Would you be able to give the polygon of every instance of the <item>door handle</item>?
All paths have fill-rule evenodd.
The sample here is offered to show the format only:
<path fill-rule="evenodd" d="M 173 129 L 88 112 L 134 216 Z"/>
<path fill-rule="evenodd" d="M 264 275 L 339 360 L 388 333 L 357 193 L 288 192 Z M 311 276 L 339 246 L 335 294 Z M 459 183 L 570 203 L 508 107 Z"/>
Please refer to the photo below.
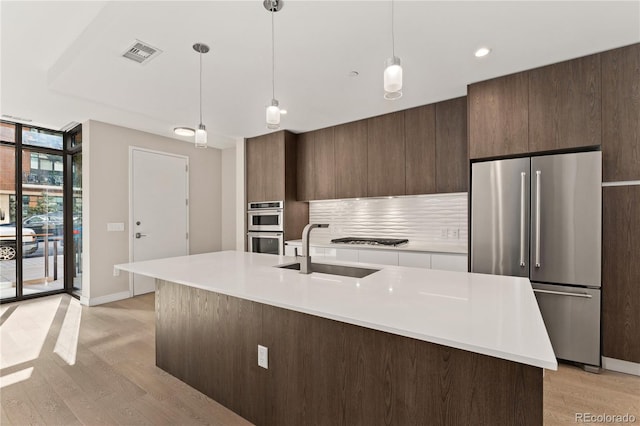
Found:
<path fill-rule="evenodd" d="M 520 214 L 520 267 L 526 267 L 525 258 L 525 224 L 526 220 L 525 213 L 526 204 L 525 195 L 526 187 L 525 189 L 526 181 L 526 173 L 521 171 L 521 181 Z"/>
<path fill-rule="evenodd" d="M 541 267 L 540 256 L 540 215 L 541 209 L 540 205 L 541 183 L 541 171 L 537 169 L 536 174 L 536 217 L 535 250 L 535 265 L 536 269 Z"/>
<path fill-rule="evenodd" d="M 148 234 L 143 234 L 139 232 L 138 231 L 135 235 L 135 238 L 138 239 L 143 238 L 141 237 L 146 237 L 147 235 Z"/>
<path fill-rule="evenodd" d="M 533 289 L 534 293 L 540 293 L 556 295 L 567 296 L 586 298 L 592 298 L 592 295 L 591 295 L 587 293 L 576 293 L 557 291 L 549 290 L 537 289 Z"/>

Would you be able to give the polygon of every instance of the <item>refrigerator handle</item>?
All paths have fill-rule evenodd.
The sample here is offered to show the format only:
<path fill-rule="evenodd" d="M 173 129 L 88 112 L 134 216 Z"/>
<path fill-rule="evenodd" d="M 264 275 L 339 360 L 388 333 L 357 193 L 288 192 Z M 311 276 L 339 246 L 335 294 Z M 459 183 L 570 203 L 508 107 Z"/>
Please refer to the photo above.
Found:
<path fill-rule="evenodd" d="M 540 187 L 541 179 L 541 171 L 537 169 L 536 174 L 536 219 L 535 224 L 536 228 L 535 237 L 535 268 L 541 268 L 540 257 L 540 215 L 541 209 L 540 205 L 541 195 L 541 185 Z"/>
<path fill-rule="evenodd" d="M 526 234 L 525 227 L 526 218 L 525 214 L 526 204 L 526 199 L 525 195 L 526 189 L 526 173 L 521 171 L 521 185 L 520 192 L 521 190 L 520 205 L 520 267 L 526 267 L 525 258 L 525 238 Z"/>

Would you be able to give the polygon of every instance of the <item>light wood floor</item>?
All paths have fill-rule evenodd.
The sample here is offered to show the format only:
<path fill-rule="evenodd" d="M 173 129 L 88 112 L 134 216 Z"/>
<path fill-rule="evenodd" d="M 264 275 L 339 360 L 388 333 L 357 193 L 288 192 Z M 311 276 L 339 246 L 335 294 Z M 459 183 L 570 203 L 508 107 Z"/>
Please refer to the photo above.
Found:
<path fill-rule="evenodd" d="M 155 367 L 154 336 L 154 297 L 150 294 L 96 307 L 81 307 L 75 299 L 65 295 L 0 306 L 0 425 L 48 424 L 53 425 L 135 425 L 139 424 L 162 425 L 249 425 L 246 421 L 197 391 Z M 587 412 L 595 414 L 633 414 L 640 423 L 640 378 L 611 372 L 594 375 L 572 366 L 561 365 L 558 372 L 547 371 L 544 380 L 545 425 L 575 424 L 575 413 Z"/>

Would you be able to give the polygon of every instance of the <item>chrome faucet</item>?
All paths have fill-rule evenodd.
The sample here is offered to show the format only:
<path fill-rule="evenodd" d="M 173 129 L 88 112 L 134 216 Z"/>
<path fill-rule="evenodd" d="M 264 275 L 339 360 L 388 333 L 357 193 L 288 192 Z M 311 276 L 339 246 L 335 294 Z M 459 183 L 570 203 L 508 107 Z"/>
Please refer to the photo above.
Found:
<path fill-rule="evenodd" d="M 309 235 L 312 229 L 317 228 L 327 228 L 330 226 L 327 224 L 307 224 L 303 230 L 302 237 L 302 251 L 301 256 L 295 255 L 300 264 L 300 273 L 305 274 L 311 273 L 311 257 L 309 253 Z"/>

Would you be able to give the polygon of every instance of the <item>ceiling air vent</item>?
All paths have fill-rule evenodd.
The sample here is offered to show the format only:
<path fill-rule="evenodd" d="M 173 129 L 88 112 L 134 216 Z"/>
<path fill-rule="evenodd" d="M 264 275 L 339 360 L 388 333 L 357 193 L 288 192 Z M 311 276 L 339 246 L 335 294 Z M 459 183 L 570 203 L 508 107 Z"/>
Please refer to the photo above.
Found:
<path fill-rule="evenodd" d="M 136 41 L 122 56 L 129 59 L 139 63 L 144 64 L 148 62 L 155 57 L 163 52 L 159 49 L 139 40 Z"/>

